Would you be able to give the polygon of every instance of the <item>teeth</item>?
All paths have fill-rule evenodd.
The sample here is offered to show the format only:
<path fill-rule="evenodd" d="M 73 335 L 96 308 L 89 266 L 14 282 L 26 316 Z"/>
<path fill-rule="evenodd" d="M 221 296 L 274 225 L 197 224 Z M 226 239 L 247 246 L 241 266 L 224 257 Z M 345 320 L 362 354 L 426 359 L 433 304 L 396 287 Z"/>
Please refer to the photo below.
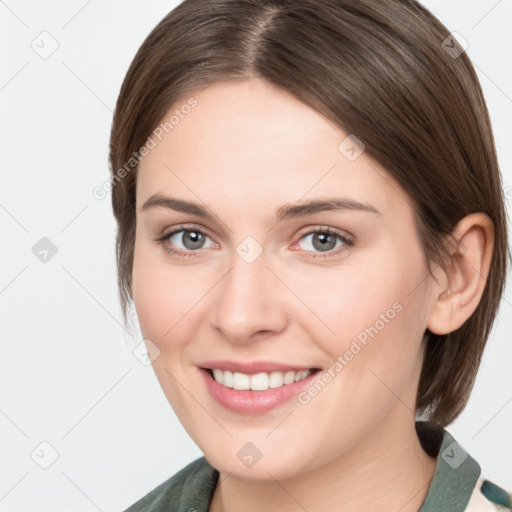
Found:
<path fill-rule="evenodd" d="M 214 368 L 213 373 L 214 379 L 219 383 L 227 387 L 237 390 L 246 390 L 263 391 L 272 388 L 276 388 L 294 383 L 304 379 L 311 373 L 311 370 L 292 371 L 284 372 L 275 371 L 270 373 L 262 372 L 250 375 L 237 372 L 226 371 Z"/>

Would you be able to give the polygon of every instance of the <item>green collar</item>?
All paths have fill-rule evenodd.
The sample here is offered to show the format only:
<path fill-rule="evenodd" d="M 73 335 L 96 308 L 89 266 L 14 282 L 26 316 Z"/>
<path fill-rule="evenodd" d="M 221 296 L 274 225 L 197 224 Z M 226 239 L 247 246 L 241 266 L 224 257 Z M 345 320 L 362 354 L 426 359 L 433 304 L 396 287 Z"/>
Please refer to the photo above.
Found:
<path fill-rule="evenodd" d="M 437 512 L 441 510 L 448 510 L 452 512 L 463 512 L 466 508 L 481 472 L 480 466 L 455 440 L 450 433 L 443 429 L 427 422 L 417 422 L 416 427 L 419 439 L 424 449 L 432 456 L 437 456 L 437 462 L 433 479 L 428 492 L 422 505 L 418 512 Z M 442 434 L 442 442 L 439 448 L 439 441 Z"/>

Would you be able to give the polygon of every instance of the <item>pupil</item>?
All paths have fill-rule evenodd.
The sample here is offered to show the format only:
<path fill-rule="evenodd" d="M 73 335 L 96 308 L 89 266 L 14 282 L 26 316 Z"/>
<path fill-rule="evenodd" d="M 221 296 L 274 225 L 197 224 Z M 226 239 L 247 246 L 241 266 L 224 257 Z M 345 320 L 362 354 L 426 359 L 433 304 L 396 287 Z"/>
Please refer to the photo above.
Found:
<path fill-rule="evenodd" d="M 325 251 L 334 248 L 335 244 L 335 238 L 333 235 L 326 233 L 315 233 L 313 240 L 313 244 L 315 248 L 321 251 Z M 318 241 L 322 242 L 317 246 L 315 242 L 319 242 Z"/>
<path fill-rule="evenodd" d="M 191 232 L 187 232 L 184 236 L 184 244 L 187 248 L 192 249 L 200 248 L 202 244 L 203 240 L 202 239 L 202 234 L 198 233 L 199 232 L 189 231 Z M 188 244 L 186 243 L 188 240 Z"/>

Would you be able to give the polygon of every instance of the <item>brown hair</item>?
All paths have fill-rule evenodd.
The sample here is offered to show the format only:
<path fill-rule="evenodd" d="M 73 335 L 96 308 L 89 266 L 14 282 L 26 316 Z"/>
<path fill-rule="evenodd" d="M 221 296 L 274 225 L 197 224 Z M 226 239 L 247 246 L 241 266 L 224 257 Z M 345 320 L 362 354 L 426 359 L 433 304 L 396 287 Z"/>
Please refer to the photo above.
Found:
<path fill-rule="evenodd" d="M 287 91 L 365 143 L 367 153 L 385 167 L 407 193 L 416 213 L 416 222 L 429 272 L 433 261 L 444 267 L 447 255 L 443 241 L 460 219 L 473 212 L 487 212 L 494 224 L 495 242 L 489 274 L 482 298 L 474 314 L 458 329 L 446 335 L 429 334 L 417 397 L 416 412 L 443 426 L 453 421 L 465 407 L 475 380 L 481 356 L 499 307 L 510 258 L 502 185 L 490 122 L 479 81 L 467 55 L 434 16 L 414 0 L 185 0 L 167 15 L 148 36 L 136 54 L 121 87 L 112 125 L 110 152 L 113 210 L 118 226 L 116 248 L 119 290 L 124 318 L 132 296 L 131 285 L 136 219 L 135 205 L 137 158 L 133 158 L 169 109 L 187 94 L 216 82 L 261 78 Z"/>

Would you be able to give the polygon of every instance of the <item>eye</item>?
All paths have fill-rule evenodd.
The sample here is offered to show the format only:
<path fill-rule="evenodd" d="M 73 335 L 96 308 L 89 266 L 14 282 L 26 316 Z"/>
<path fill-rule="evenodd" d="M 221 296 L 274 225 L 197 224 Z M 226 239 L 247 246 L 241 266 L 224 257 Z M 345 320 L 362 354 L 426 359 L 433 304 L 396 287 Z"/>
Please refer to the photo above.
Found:
<path fill-rule="evenodd" d="M 179 256 L 185 257 L 194 255 L 193 253 L 205 248 L 205 243 L 207 239 L 211 240 L 207 234 L 196 228 L 180 226 L 179 229 L 176 229 L 155 240 L 159 243 L 168 251 Z M 212 241 L 210 247 L 214 247 L 217 245 Z"/>
<path fill-rule="evenodd" d="M 344 236 L 336 230 L 328 227 L 320 227 L 310 231 L 300 238 L 300 241 L 305 242 L 303 245 L 305 252 L 317 251 L 321 254 L 315 253 L 307 255 L 307 257 L 327 257 L 335 255 L 347 249 L 347 247 L 353 246 L 353 240 Z"/>
<path fill-rule="evenodd" d="M 165 250 L 179 257 L 186 257 L 193 256 L 201 250 L 205 248 L 218 246 L 205 232 L 197 228 L 188 226 L 180 226 L 172 231 L 154 240 L 162 245 Z M 354 244 L 353 240 L 343 235 L 339 232 L 329 227 L 319 227 L 309 231 L 299 239 L 299 243 L 303 242 L 303 250 L 307 253 L 306 257 L 317 258 L 328 257 L 336 255 L 345 250 Z M 210 240 L 210 245 L 205 245 L 207 240 Z"/>

